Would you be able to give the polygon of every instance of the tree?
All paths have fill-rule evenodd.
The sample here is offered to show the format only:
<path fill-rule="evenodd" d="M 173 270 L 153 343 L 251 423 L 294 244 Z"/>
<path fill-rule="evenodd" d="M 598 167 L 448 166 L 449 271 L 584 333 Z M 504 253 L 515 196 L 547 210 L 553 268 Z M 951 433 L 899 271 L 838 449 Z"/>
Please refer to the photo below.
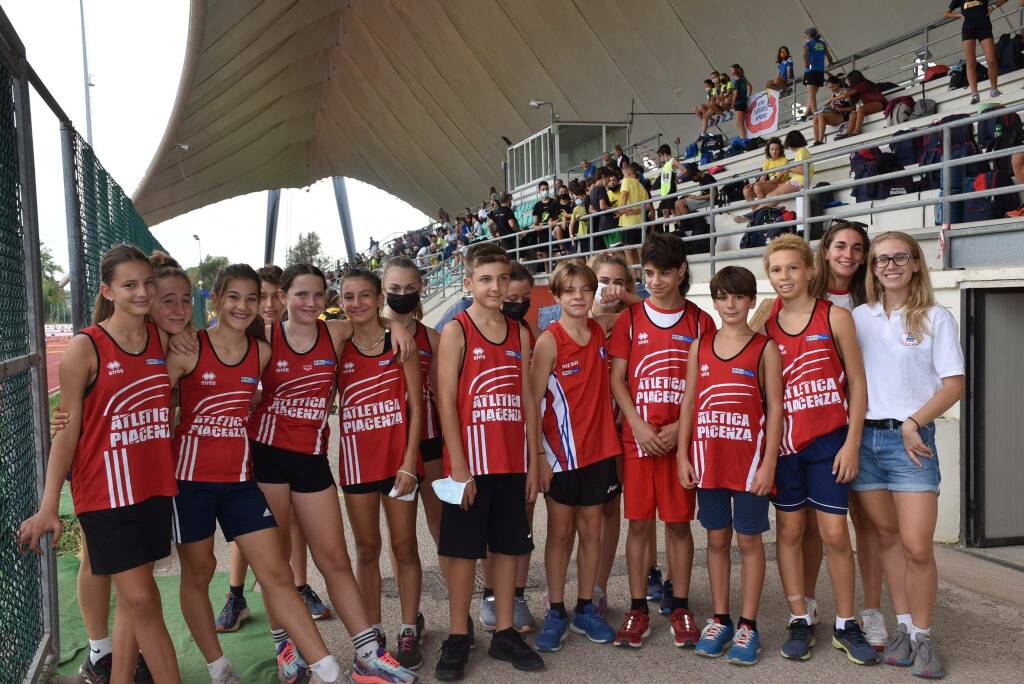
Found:
<path fill-rule="evenodd" d="M 201 282 L 201 288 L 208 291 L 212 289 L 217 272 L 229 264 L 229 258 L 222 256 L 217 256 L 207 255 L 197 267 L 190 267 L 186 271 L 194 286 L 199 287 Z"/>
<path fill-rule="evenodd" d="M 59 283 L 59 276 L 63 276 L 63 270 L 55 261 L 51 249 L 44 245 L 40 245 L 40 268 L 42 275 L 42 284 L 43 298 L 47 320 L 67 320 L 71 313 L 63 311 L 68 307 L 65 294 Z"/>
<path fill-rule="evenodd" d="M 314 265 L 325 271 L 330 270 L 334 264 L 334 260 L 322 254 L 322 246 L 319 236 L 315 231 L 304 234 L 300 233 L 295 244 L 288 249 L 286 256 L 286 266 L 298 263 L 305 263 Z"/>

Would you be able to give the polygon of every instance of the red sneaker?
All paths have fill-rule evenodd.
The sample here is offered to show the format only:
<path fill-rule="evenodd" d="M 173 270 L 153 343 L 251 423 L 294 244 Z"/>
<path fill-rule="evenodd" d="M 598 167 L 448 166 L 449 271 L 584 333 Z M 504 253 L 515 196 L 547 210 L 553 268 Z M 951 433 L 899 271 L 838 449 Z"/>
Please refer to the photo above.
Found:
<path fill-rule="evenodd" d="M 676 647 L 694 647 L 700 637 L 700 631 L 696 625 L 694 614 L 689 609 L 679 608 L 672 612 L 669 619 L 672 633 L 674 638 L 674 643 Z"/>
<path fill-rule="evenodd" d="M 643 646 L 643 640 L 650 635 L 650 618 L 647 612 L 640 610 L 633 610 L 626 613 L 625 621 L 616 633 L 615 639 L 614 643 L 619 646 L 628 646 L 634 648 L 639 648 Z"/>

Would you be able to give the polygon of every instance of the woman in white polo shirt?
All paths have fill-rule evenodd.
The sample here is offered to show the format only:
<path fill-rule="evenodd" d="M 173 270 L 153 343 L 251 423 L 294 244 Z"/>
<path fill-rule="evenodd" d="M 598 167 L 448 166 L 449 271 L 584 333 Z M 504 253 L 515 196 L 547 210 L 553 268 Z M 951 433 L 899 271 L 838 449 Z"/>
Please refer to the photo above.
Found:
<path fill-rule="evenodd" d="M 913 674 L 926 678 L 941 677 L 944 671 L 930 636 L 937 591 L 937 568 L 931 547 L 936 523 L 940 476 L 933 421 L 960 400 L 964 386 L 964 363 L 955 320 L 948 310 L 935 304 L 927 267 L 919 245 L 911 236 L 898 232 L 886 232 L 874 238 L 867 259 L 871 270 L 866 289 L 867 301 L 853 311 L 868 381 L 868 407 L 860 454 L 860 471 L 851 486 L 861 508 L 878 534 L 884 571 L 898 622 L 897 630 L 887 639 L 883 660 L 891 665 L 913 666 Z"/>

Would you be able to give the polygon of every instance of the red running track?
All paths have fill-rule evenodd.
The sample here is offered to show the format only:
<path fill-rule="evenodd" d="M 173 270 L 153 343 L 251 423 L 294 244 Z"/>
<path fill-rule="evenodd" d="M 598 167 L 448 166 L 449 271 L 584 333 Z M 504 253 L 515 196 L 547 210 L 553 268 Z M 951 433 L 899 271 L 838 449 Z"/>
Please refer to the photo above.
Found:
<path fill-rule="evenodd" d="M 59 389 L 59 364 L 72 338 L 69 336 L 55 336 L 45 338 L 45 354 L 46 360 L 48 393 L 52 394 Z"/>

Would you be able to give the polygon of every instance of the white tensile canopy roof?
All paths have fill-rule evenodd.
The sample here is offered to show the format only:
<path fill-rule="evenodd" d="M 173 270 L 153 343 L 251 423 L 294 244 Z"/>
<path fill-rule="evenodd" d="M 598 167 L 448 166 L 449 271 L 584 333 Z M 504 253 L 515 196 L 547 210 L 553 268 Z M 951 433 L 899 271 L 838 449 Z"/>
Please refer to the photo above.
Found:
<path fill-rule="evenodd" d="M 700 83 L 711 69 L 741 63 L 756 89 L 774 74 L 776 46 L 789 45 L 799 63 L 804 29 L 816 25 L 838 58 L 937 18 L 944 7 L 931 0 L 861 0 L 853 4 L 831 0 L 192 0 L 188 43 L 177 97 L 163 138 L 133 200 L 150 226 L 226 198 L 266 189 L 304 186 L 331 175 L 354 177 L 384 189 L 433 216 L 439 206 L 455 209 L 480 202 L 489 186 L 502 187 L 503 136 L 516 141 L 548 125 L 549 111 L 529 108 L 531 99 L 550 100 L 562 120 L 623 121 L 636 112 L 689 112 L 703 97 Z M 637 117 L 633 138 L 656 131 L 691 139 L 697 130 L 692 117 L 666 115 Z"/>

